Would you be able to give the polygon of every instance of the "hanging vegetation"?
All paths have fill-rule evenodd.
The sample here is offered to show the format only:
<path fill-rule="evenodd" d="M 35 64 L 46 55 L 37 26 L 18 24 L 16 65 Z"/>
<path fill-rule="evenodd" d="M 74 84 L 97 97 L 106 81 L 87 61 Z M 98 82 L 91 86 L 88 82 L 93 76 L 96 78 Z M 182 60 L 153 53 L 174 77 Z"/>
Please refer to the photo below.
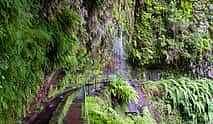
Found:
<path fill-rule="evenodd" d="M 81 20 L 79 14 L 74 10 L 65 6 L 61 7 L 50 3 L 48 7 L 44 4 L 37 1 L 21 0 L 12 0 L 10 1 L 4 0 L 0 2 L 0 95 L 0 123 L 19 123 L 18 121 L 26 114 L 29 103 L 31 101 L 32 97 L 36 95 L 38 87 L 41 83 L 45 82 L 43 78 L 45 74 L 48 74 L 59 68 L 66 70 L 66 75 L 59 88 L 69 87 L 74 82 L 76 86 L 81 83 L 79 77 L 85 78 L 90 75 L 82 76 L 85 71 L 82 69 L 92 68 L 91 64 L 96 62 L 91 60 L 85 46 L 81 46 L 77 36 L 77 33 L 80 27 Z M 54 8 L 54 11 L 49 11 L 49 8 Z"/>
<path fill-rule="evenodd" d="M 209 54 L 211 53 L 212 49 L 212 39 L 210 39 L 210 33 L 208 29 L 200 29 L 198 22 L 203 23 L 198 19 L 197 21 L 198 15 L 194 13 L 201 10 L 197 10 L 201 5 L 194 1 L 188 1 L 182 0 L 178 1 L 174 0 L 170 1 L 160 0 L 145 0 L 142 2 L 138 2 L 140 3 L 135 14 L 135 20 L 133 37 L 127 50 L 129 54 L 129 60 L 132 65 L 140 67 L 151 68 L 162 68 L 160 67 L 168 68 L 172 68 L 184 72 L 195 71 L 195 69 L 200 68 L 205 71 L 205 67 L 206 59 L 210 58 Z M 206 11 L 206 17 L 199 17 L 205 20 L 209 20 L 209 24 L 212 19 L 208 19 L 208 15 L 211 15 L 210 11 Z M 201 4 L 207 7 L 210 5 L 210 1 L 206 1 Z M 195 73 L 201 73 L 200 71 Z M 197 23 L 193 22 L 196 20 Z"/>
<path fill-rule="evenodd" d="M 177 120 L 180 122 L 203 123 L 213 123 L 213 103 L 212 99 L 213 91 L 212 81 L 207 79 L 196 79 L 200 76 L 213 78 L 213 59 L 212 55 L 213 23 L 213 4 L 212 0 L 136 0 L 120 0 L 116 1 L 110 0 L 0 0 L 0 111 L 0 124 L 8 124 L 21 123 L 22 118 L 27 114 L 37 112 L 47 103 L 50 98 L 62 92 L 67 88 L 80 86 L 82 82 L 96 78 L 101 78 L 109 75 L 104 75 L 102 69 L 104 64 L 109 65 L 110 73 L 113 67 L 115 69 L 111 72 L 115 74 L 118 67 L 123 67 L 122 62 L 127 60 L 136 70 L 157 69 L 161 74 L 155 77 L 168 78 L 178 78 L 185 74 L 191 78 L 183 78 L 172 80 L 164 80 L 145 84 L 146 88 L 155 102 L 160 104 L 169 109 L 165 113 L 163 108 L 159 108 L 160 112 L 166 116 L 166 114 L 170 115 L 170 109 L 173 115 L 169 122 L 173 123 Z M 105 105 L 106 98 L 88 97 L 89 109 L 89 113 L 92 119 L 91 123 L 119 123 L 123 124 L 128 123 L 155 123 L 146 107 L 144 111 L 144 117 L 139 117 L 131 118 L 118 111 L 111 106 L 111 101 Z M 109 99 L 116 99 L 116 105 L 126 104 L 130 101 L 137 100 L 137 94 L 127 81 L 121 79 L 117 79 L 110 83 L 109 90 L 107 90 L 111 95 Z M 111 59 L 113 55 L 113 42 L 118 37 L 122 42 L 121 46 L 125 45 L 125 55 L 116 59 Z M 140 79 L 148 77 L 150 80 L 153 73 L 147 75 L 139 72 Z M 64 111 L 68 111 L 70 103 L 65 105 Z M 127 73 L 132 71 L 129 66 L 122 70 L 128 69 Z M 58 119 L 61 121 L 65 115 L 62 114 Z M 131 77 L 126 75 L 125 79 Z M 44 100 L 39 98 L 45 96 Z M 58 69 L 62 74 L 57 73 Z M 34 107 L 30 106 L 35 103 Z"/>

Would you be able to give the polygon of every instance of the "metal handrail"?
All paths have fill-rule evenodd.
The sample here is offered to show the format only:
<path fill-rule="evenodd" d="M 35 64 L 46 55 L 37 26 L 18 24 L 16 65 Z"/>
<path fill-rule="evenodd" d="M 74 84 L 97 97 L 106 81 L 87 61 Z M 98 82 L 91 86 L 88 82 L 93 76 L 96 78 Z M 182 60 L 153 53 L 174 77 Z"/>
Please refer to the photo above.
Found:
<path fill-rule="evenodd" d="M 90 124 L 89 116 L 88 112 L 88 108 L 86 100 L 86 92 L 85 83 L 83 83 L 82 86 L 82 93 L 84 105 L 84 118 L 85 116 L 87 120 L 87 124 Z"/>

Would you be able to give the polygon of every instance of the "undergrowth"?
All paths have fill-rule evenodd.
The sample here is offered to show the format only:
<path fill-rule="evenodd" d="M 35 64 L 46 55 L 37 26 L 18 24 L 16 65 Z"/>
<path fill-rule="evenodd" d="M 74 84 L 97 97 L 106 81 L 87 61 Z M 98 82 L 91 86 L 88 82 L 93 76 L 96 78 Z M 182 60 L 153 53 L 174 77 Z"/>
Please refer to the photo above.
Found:
<path fill-rule="evenodd" d="M 208 123 L 212 123 L 213 118 L 212 113 L 213 112 L 212 108 L 213 102 L 212 103 L 213 89 L 213 81 L 208 79 L 198 79 L 192 80 L 188 78 L 184 77 L 181 78 L 176 80 L 171 79 L 167 80 L 163 80 L 154 82 L 147 82 L 145 85 L 146 89 L 150 96 L 152 96 L 153 100 L 156 101 L 163 101 L 164 104 L 167 104 L 171 106 L 172 110 L 173 110 L 179 113 L 183 119 L 183 123 L 203 123 L 207 124 Z"/>
<path fill-rule="evenodd" d="M 56 89 L 63 89 L 73 84 L 78 85 L 82 84 L 82 80 L 89 78 L 90 75 L 85 75 L 85 69 L 97 70 L 94 66 L 97 60 L 91 57 L 85 46 L 82 46 L 79 41 L 77 34 L 81 27 L 81 22 L 80 15 L 73 9 L 68 6 L 55 6 L 54 1 L 50 1 L 49 3 L 45 3 L 37 1 L 25 0 L 1 0 L 0 3 L 0 95 L 0 123 L 6 124 L 21 123 L 22 117 L 26 115 L 28 106 L 31 100 L 36 94 L 38 89 L 38 85 L 45 82 L 43 78 L 45 74 L 51 73 L 60 68 L 66 71 L 66 75 Z"/>
<path fill-rule="evenodd" d="M 110 83 L 110 86 L 109 90 L 112 94 L 112 98 L 113 96 L 118 102 L 118 103 L 122 104 L 124 103 L 128 103 L 129 101 L 133 101 L 137 100 L 137 94 L 135 90 L 134 91 L 133 87 L 130 86 L 129 83 L 119 78 L 120 79 L 117 79 L 114 81 Z"/>
<path fill-rule="evenodd" d="M 156 122 L 152 118 L 150 114 L 148 109 L 146 107 L 144 111 L 144 115 L 143 117 L 139 116 L 132 116 L 132 117 L 125 115 L 125 113 L 118 112 L 109 106 L 105 103 L 108 100 L 104 100 L 98 97 L 93 97 L 89 96 L 85 98 L 87 99 L 86 100 L 88 108 L 88 112 L 90 123 L 91 124 L 156 124 Z"/>

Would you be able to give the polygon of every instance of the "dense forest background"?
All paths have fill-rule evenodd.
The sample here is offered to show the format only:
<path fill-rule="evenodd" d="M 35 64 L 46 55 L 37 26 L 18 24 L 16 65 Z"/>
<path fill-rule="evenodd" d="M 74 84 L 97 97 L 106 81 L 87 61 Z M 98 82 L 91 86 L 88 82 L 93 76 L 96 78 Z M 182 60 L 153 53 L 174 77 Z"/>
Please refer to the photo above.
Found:
<path fill-rule="evenodd" d="M 211 101 L 213 91 L 210 87 L 213 83 L 209 83 L 213 78 L 213 58 L 212 54 L 213 40 L 213 0 L 202 0 L 198 1 L 192 0 L 8 0 L 1 0 L 0 3 L 0 102 L 0 123 L 21 123 L 22 118 L 29 112 L 28 108 L 34 97 L 38 94 L 39 90 L 42 85 L 47 85 L 51 80 L 52 75 L 59 69 L 63 70 L 65 75 L 59 83 L 49 85 L 54 85 L 57 89 L 50 92 L 45 92 L 44 95 L 53 96 L 58 93 L 69 87 L 80 86 L 82 82 L 90 79 L 95 76 L 104 75 L 103 68 L 109 64 L 113 55 L 112 50 L 113 40 L 117 30 L 116 26 L 118 26 L 120 31 L 126 35 L 125 47 L 126 55 L 130 68 L 137 72 L 132 78 L 139 79 L 144 79 L 146 70 L 160 70 L 160 79 L 178 78 L 184 76 L 191 78 L 182 80 L 197 84 L 199 84 L 193 87 L 199 86 L 210 93 L 197 92 L 191 92 L 197 95 L 201 93 L 204 100 L 206 98 Z M 208 118 L 197 115 L 191 115 L 197 112 L 208 112 L 206 107 L 197 111 L 195 104 L 186 104 L 190 109 L 186 108 L 182 114 L 190 118 Z M 176 102 L 173 98 L 174 107 L 181 108 L 182 102 L 177 97 Z M 167 80 L 168 87 L 173 87 L 175 83 L 169 83 L 173 81 Z M 201 120 L 197 119 L 197 122 L 205 123 L 205 119 Z M 180 87 L 174 88 L 174 92 L 178 91 Z M 206 104 L 201 100 L 197 104 Z M 164 85 L 159 82 L 154 84 L 158 84 L 163 87 Z M 211 79 L 200 79 L 202 76 Z M 184 85 L 185 90 L 189 87 Z M 181 79 L 175 82 L 180 82 Z"/>

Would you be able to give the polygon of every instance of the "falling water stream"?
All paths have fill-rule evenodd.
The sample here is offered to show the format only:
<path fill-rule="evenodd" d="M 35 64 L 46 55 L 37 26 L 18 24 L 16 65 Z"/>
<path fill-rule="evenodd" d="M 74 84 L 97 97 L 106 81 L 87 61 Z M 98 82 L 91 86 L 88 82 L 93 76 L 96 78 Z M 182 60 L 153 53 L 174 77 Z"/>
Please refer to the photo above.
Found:
<path fill-rule="evenodd" d="M 116 24 L 115 29 L 116 27 L 116 32 L 113 45 L 113 54 L 114 52 L 113 56 L 114 62 L 113 60 L 114 68 L 114 73 L 117 77 L 121 77 L 123 79 L 127 80 L 127 76 L 128 72 L 127 64 L 125 56 L 125 50 L 124 52 L 125 46 L 124 47 L 125 43 L 125 42 L 127 39 L 127 34 L 126 36 L 125 32 L 121 31 L 118 24 Z M 129 112 L 136 113 L 138 113 L 137 104 L 134 102 L 129 102 L 128 104 Z M 137 91 L 138 95 L 141 95 L 142 94 L 141 90 L 134 89 Z M 130 84 L 132 83 L 130 82 L 129 82 Z"/>
<path fill-rule="evenodd" d="M 123 78 L 126 78 L 127 72 L 127 65 L 125 57 L 124 46 L 125 36 L 124 32 L 121 31 L 118 25 L 116 25 L 116 31 L 117 31 L 115 35 L 113 46 L 113 51 L 114 55 L 113 53 L 114 65 L 114 74 Z"/>

